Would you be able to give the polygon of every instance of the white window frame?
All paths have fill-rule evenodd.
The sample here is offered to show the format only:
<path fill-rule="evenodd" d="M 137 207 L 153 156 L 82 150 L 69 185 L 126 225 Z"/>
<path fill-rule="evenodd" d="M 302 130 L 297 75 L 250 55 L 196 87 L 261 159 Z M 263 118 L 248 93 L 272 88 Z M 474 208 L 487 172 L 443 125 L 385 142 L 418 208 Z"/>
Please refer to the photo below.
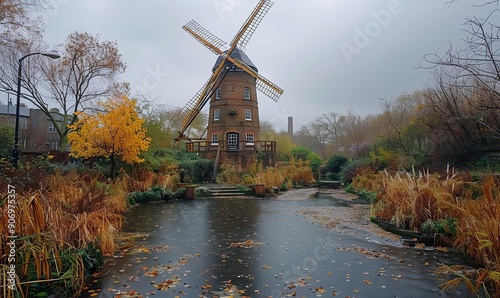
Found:
<path fill-rule="evenodd" d="M 211 140 L 211 144 L 212 146 L 216 146 L 220 144 L 219 143 L 218 134 L 212 134 Z"/>
<path fill-rule="evenodd" d="M 255 141 L 255 135 L 252 133 L 247 133 L 246 136 L 246 145 L 253 146 Z"/>
<path fill-rule="evenodd" d="M 237 133 L 228 133 L 226 137 L 227 137 L 227 145 L 230 150 L 238 150 L 239 144 L 239 134 Z"/>
<path fill-rule="evenodd" d="M 248 88 L 244 88 L 243 95 L 244 95 L 244 99 L 246 100 L 250 100 L 251 98 L 251 92 L 250 88 L 246 87 Z"/>
<path fill-rule="evenodd" d="M 250 109 L 245 109 L 245 120 L 248 121 L 252 121 L 252 110 Z"/>
<path fill-rule="evenodd" d="M 59 142 L 56 140 L 52 140 L 49 142 L 50 148 L 50 150 L 54 150 L 55 151 L 59 150 Z"/>
<path fill-rule="evenodd" d="M 53 133 L 57 132 L 54 122 L 50 121 L 49 120 L 48 127 L 48 132 Z"/>
<path fill-rule="evenodd" d="M 22 130 L 27 130 L 28 128 L 28 118 L 22 117 L 20 117 L 19 120 L 19 128 Z"/>
<path fill-rule="evenodd" d="M 215 109 L 214 112 L 213 117 L 213 121 L 219 121 L 220 119 L 220 109 Z"/>
<path fill-rule="evenodd" d="M 216 100 L 220 100 L 222 97 L 222 91 L 220 87 L 216 89 L 216 94 L 215 98 Z"/>

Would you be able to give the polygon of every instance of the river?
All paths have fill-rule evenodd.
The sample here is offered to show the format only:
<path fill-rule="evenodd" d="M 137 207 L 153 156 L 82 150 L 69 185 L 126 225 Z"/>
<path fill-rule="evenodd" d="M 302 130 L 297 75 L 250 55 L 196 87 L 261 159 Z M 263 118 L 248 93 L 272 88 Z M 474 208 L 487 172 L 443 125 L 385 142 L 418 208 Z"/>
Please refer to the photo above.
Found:
<path fill-rule="evenodd" d="M 405 247 L 359 230 L 349 231 L 348 226 L 344 231 L 330 230 L 319 226 L 299 212 L 300 208 L 321 206 L 334 207 L 340 203 L 330 196 L 321 194 L 317 197 L 298 200 L 251 199 L 200 199 L 192 201 L 180 201 L 140 206 L 129 212 L 124 232 L 135 237 L 134 246 L 116 253 L 114 257 L 108 259 L 109 271 L 102 280 L 99 297 L 323 297 L 468 297 L 467 293 L 461 287 L 454 293 L 440 293 L 439 284 L 444 281 L 437 279 L 433 272 L 440 263 L 451 264 L 464 263 L 463 257 L 453 253 L 428 248 L 420 249 Z"/>

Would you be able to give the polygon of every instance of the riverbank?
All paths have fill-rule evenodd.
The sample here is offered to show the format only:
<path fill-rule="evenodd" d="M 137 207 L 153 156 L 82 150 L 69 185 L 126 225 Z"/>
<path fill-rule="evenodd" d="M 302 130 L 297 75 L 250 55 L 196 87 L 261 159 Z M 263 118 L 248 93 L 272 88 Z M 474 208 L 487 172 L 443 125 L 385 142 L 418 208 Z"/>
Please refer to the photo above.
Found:
<path fill-rule="evenodd" d="M 305 200 L 314 198 L 320 196 L 329 196 L 337 202 L 336 206 L 317 206 L 303 207 L 287 210 L 303 215 L 313 223 L 327 229 L 350 235 L 359 235 L 371 238 L 372 241 L 383 243 L 395 246 L 401 246 L 401 237 L 392 233 L 386 231 L 370 221 L 370 205 L 356 195 L 347 193 L 342 189 L 329 189 L 306 188 L 302 189 L 295 189 L 285 192 L 279 193 L 275 200 Z"/>

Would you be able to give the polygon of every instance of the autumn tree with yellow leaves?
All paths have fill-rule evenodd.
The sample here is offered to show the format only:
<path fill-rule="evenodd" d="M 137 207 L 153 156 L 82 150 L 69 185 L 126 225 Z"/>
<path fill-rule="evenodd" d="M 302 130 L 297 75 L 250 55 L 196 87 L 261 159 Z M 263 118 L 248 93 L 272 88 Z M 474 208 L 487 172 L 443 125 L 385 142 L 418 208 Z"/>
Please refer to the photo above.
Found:
<path fill-rule="evenodd" d="M 78 121 L 68 127 L 72 130 L 67 137 L 71 145 L 71 156 L 81 158 L 103 157 L 111 160 L 111 174 L 114 179 L 115 175 L 116 162 L 120 160 L 129 164 L 142 162 L 144 160 L 139 156 L 142 152 L 147 151 L 150 143 L 150 138 L 146 137 L 146 131 L 143 126 L 144 119 L 140 118 L 136 110 L 137 106 L 135 100 L 132 100 L 127 97 L 116 97 L 99 103 L 99 107 L 100 113 L 94 115 L 83 113 L 78 113 Z"/>

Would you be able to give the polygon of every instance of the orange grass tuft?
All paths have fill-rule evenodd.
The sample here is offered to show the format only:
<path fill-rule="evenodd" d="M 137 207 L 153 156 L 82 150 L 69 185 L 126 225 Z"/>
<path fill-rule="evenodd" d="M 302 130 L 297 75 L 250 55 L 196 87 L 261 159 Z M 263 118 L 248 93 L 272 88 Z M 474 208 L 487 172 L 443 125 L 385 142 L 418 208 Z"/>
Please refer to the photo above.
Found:
<path fill-rule="evenodd" d="M 484 267 L 473 274 L 464 275 L 455 273 L 459 278 L 450 281 L 443 285 L 444 288 L 449 288 L 459 282 L 474 276 L 475 284 L 465 282 L 471 290 L 477 291 L 481 288 L 489 288 L 495 297 L 500 297 L 500 184 L 499 177 L 491 176 L 484 179 L 480 182 L 471 182 L 469 177 L 465 175 L 459 175 L 448 168 L 444 177 L 423 172 L 417 173 L 398 173 L 394 174 L 384 173 L 369 177 L 358 177 L 354 180 L 357 189 L 364 189 L 377 192 L 377 201 L 372 207 L 371 215 L 389 221 L 401 228 L 420 231 L 422 225 L 428 220 L 435 221 L 448 218 L 454 218 L 457 222 L 454 248 L 467 254 Z M 452 267 L 443 267 L 442 272 L 453 272 Z"/>
<path fill-rule="evenodd" d="M 84 275 L 83 261 L 80 254 L 65 255 L 66 260 L 70 262 L 71 267 L 64 272 L 62 268 L 60 252 L 69 251 L 74 251 L 84 248 L 91 243 L 97 242 L 103 254 L 111 254 L 115 249 L 114 237 L 121 228 L 123 223 L 123 213 L 127 208 L 126 192 L 121 181 L 111 182 L 98 177 L 87 175 L 82 175 L 75 172 L 63 173 L 57 172 L 40 183 L 45 187 L 39 190 L 25 193 L 19 190 L 16 195 L 16 245 L 19 268 L 18 273 L 19 278 L 17 286 L 22 298 L 29 295 L 29 285 L 36 283 L 47 283 L 72 281 L 70 285 L 80 287 L 74 290 L 78 293 L 83 289 Z M 10 250 L 7 237 L 8 218 L 6 194 L 1 194 L 0 203 L 0 293 L 2 297 L 14 297 L 7 289 L 6 270 L 7 258 Z M 35 269 L 35 275 L 29 273 Z"/>

